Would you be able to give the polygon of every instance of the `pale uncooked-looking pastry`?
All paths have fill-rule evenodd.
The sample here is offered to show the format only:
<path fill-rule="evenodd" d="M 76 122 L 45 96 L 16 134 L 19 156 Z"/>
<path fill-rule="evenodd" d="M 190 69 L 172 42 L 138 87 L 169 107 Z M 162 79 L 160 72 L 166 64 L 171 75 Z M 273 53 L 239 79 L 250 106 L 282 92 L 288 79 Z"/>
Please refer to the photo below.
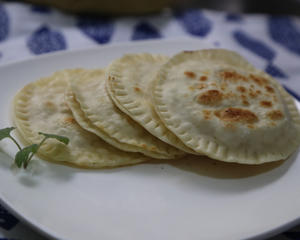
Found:
<path fill-rule="evenodd" d="M 150 99 L 151 83 L 162 64 L 166 62 L 168 58 L 164 56 L 144 53 L 145 54 L 129 54 L 125 55 L 121 58 L 116 60 L 111 63 L 107 70 L 106 85 L 109 95 L 117 106 L 125 113 L 141 125 L 148 131 L 155 136 L 165 142 L 185 152 L 196 153 L 186 146 L 172 133 L 168 130 L 160 120 L 155 111 Z"/>
<path fill-rule="evenodd" d="M 78 125 L 64 99 L 65 91 L 68 85 L 68 81 L 70 71 L 60 71 L 51 76 L 26 85 L 15 97 L 14 102 L 14 122 L 22 138 L 29 144 L 40 142 L 41 137 L 37 132 L 42 132 L 61 135 L 67 137 L 71 140 L 67 146 L 53 139 L 47 140 L 39 151 L 39 155 L 49 160 L 56 162 L 62 162 L 69 163 L 81 167 L 97 168 L 106 167 L 114 167 L 123 165 L 139 163 L 150 159 L 143 155 L 138 153 L 130 153 L 119 150 L 101 140 L 98 136 L 83 129 Z"/>
<path fill-rule="evenodd" d="M 188 146 L 198 152 L 219 160 L 247 164 L 257 164 L 284 159 L 298 148 L 300 141 L 300 122 L 299 113 L 292 98 L 283 90 L 275 80 L 265 73 L 256 69 L 239 55 L 231 51 L 219 49 L 209 50 L 185 51 L 174 56 L 161 69 L 154 83 L 152 96 L 157 112 L 166 126 Z"/>
<path fill-rule="evenodd" d="M 157 139 L 116 107 L 106 92 L 105 85 L 105 71 L 101 69 L 96 69 L 94 70 L 83 70 L 72 75 L 70 79 L 70 88 L 66 95 L 66 100 L 78 124 L 85 129 L 94 133 L 113 146 L 125 151 L 134 152 L 140 152 L 150 157 L 162 159 L 168 159 L 176 157 L 179 153 L 179 152 L 169 145 Z"/>

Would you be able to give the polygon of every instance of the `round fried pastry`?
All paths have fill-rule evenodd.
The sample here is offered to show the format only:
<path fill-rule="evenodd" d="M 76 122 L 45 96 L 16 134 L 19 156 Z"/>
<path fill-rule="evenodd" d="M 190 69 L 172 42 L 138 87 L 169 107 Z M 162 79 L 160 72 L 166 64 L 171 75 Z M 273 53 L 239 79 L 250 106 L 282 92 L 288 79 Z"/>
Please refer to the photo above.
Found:
<path fill-rule="evenodd" d="M 174 56 L 161 69 L 154 83 L 152 95 L 155 109 L 166 126 L 183 142 L 195 151 L 205 154 L 212 158 L 228 162 L 234 162 L 246 164 L 257 164 L 284 159 L 298 148 L 300 141 L 300 126 L 299 113 L 295 104 L 275 80 L 265 73 L 256 69 L 243 58 L 234 52 L 222 49 L 211 49 L 195 51 L 185 51 Z"/>
<path fill-rule="evenodd" d="M 96 135 L 85 130 L 78 125 L 64 99 L 64 95 L 67 87 L 70 71 L 60 71 L 47 78 L 43 78 L 27 85 L 21 90 L 17 94 L 14 99 L 13 120 L 17 128 L 18 132 L 21 136 L 28 144 L 39 143 L 42 137 L 37 132 L 43 132 L 65 136 L 69 138 L 69 144 L 65 145 L 53 139 L 47 140 L 41 147 L 38 153 L 41 157 L 55 162 L 68 163 L 80 167 L 95 168 L 114 167 L 142 162 L 151 159 L 139 153 L 130 153 L 119 150 L 115 148 L 103 141 Z"/>
<path fill-rule="evenodd" d="M 160 159 L 170 159 L 178 156 L 178 150 L 174 151 L 174 148 L 156 138 L 118 109 L 114 104 L 108 95 L 105 88 L 105 71 L 101 69 L 96 69 L 94 70 L 83 70 L 80 72 L 73 75 L 70 80 L 70 87 L 66 94 L 66 100 L 78 124 L 85 129 L 97 135 L 111 145 L 124 151 L 133 152 L 140 152 L 147 156 Z"/>
<path fill-rule="evenodd" d="M 175 135 L 166 128 L 154 110 L 151 100 L 150 94 L 152 85 L 151 84 L 160 67 L 166 62 L 168 58 L 164 56 L 144 53 L 145 54 L 129 54 L 125 55 L 121 58 L 116 60 L 111 63 L 107 70 L 106 85 L 109 94 L 111 98 L 121 111 L 125 113 L 142 126 L 149 132 L 156 137 L 182 151 L 196 154 L 193 150 L 184 145 Z"/>

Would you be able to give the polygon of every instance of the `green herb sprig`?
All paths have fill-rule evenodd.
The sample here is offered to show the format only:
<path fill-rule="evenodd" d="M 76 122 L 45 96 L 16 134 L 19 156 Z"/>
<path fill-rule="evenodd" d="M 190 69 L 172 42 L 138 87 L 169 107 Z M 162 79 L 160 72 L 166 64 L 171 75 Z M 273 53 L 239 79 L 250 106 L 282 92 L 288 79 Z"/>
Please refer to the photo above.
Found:
<path fill-rule="evenodd" d="M 26 169 L 29 163 L 33 157 L 38 151 L 39 149 L 42 145 L 47 139 L 55 139 L 67 145 L 69 143 L 69 139 L 66 137 L 53 134 L 51 134 L 39 132 L 39 134 L 44 136 L 44 137 L 39 144 L 34 144 L 21 148 L 21 147 L 17 141 L 11 134 L 11 132 L 15 129 L 17 128 L 13 127 L 10 127 L 8 128 L 0 129 L 0 141 L 7 138 L 11 139 L 16 145 L 17 146 L 19 150 L 16 154 L 15 157 L 14 162 L 18 168 L 22 168 Z"/>

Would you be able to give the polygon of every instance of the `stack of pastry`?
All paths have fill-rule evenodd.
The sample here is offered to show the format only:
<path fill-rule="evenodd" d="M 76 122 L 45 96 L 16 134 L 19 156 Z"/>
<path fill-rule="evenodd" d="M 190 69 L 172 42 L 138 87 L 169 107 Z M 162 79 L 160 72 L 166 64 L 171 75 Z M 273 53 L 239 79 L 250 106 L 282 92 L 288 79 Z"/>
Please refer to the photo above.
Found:
<path fill-rule="evenodd" d="M 51 161 L 69 163 L 79 167 L 97 168 L 114 167 L 159 159 L 164 159 L 185 158 L 186 154 L 205 155 L 217 160 L 245 164 L 258 164 L 285 159 L 297 149 L 300 143 L 300 118 L 298 110 L 293 99 L 275 79 L 254 67 L 238 54 L 224 49 L 208 49 L 196 51 L 185 51 L 171 57 L 144 53 L 125 55 L 109 64 L 106 69 L 70 69 L 59 71 L 50 76 L 31 83 L 18 92 L 14 100 L 14 122 L 22 139 L 28 144 L 36 143 L 41 140 L 40 131 L 69 137 L 70 141 L 68 146 L 51 139 L 44 144 L 38 152 L 41 157 Z"/>

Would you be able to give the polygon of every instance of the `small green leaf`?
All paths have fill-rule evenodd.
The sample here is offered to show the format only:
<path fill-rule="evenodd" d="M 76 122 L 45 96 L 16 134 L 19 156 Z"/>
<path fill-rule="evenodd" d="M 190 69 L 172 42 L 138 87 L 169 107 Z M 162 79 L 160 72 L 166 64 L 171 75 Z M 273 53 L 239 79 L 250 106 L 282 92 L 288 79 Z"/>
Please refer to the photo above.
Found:
<path fill-rule="evenodd" d="M 69 142 L 69 138 L 63 136 L 52 134 L 50 134 L 39 132 L 39 134 L 44 136 L 48 139 L 49 138 L 53 138 L 67 145 Z"/>
<path fill-rule="evenodd" d="M 28 164 L 29 158 L 31 153 L 34 154 L 38 151 L 38 146 L 37 144 L 33 144 L 31 145 L 26 147 L 17 152 L 17 154 L 15 156 L 15 163 L 19 168 L 23 166 L 22 165 L 26 168 L 27 164 Z"/>
<path fill-rule="evenodd" d="M 9 138 L 10 136 L 10 132 L 15 129 L 15 127 L 12 127 L 8 128 L 0 129 L 0 140 L 4 139 L 5 138 Z"/>

